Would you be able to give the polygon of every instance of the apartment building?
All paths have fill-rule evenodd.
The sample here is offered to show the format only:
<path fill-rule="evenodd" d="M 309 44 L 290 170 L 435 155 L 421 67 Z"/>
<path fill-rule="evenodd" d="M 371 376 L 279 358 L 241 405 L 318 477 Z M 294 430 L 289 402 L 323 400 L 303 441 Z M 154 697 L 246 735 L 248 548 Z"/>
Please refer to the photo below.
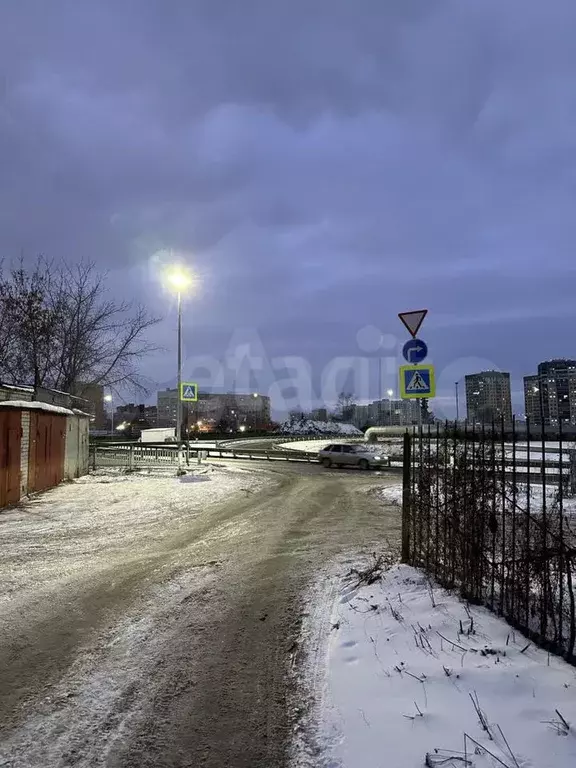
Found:
<path fill-rule="evenodd" d="M 465 376 L 467 417 L 470 422 L 480 423 L 500 422 L 503 418 L 505 423 L 511 423 L 512 415 L 510 374 L 506 372 L 492 371 L 485 371 Z"/>
<path fill-rule="evenodd" d="M 525 410 L 526 416 L 533 425 L 557 426 L 561 423 L 565 425 L 576 425 L 576 361 L 569 359 L 555 359 L 542 362 L 538 365 L 538 374 L 524 377 L 524 388 Z"/>
<path fill-rule="evenodd" d="M 199 393 L 197 402 L 182 402 L 182 413 L 183 423 L 189 427 L 217 428 L 220 423 L 226 423 L 232 430 L 242 426 L 256 428 L 268 426 L 270 422 L 270 397 L 256 393 L 244 394 L 223 393 L 225 394 Z M 176 426 L 176 418 L 178 394 L 176 389 L 168 389 L 157 393 L 157 426 Z"/>

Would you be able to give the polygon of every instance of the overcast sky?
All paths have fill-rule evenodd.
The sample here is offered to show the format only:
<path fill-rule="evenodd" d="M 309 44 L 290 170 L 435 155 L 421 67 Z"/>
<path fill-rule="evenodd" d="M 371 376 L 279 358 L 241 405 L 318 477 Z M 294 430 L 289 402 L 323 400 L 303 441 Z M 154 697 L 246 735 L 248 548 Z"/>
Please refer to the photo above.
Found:
<path fill-rule="evenodd" d="M 406 336 L 397 318 L 398 311 L 428 307 L 430 312 L 422 331 L 438 371 L 443 396 L 450 397 L 455 379 L 484 365 L 511 371 L 516 389 L 542 358 L 575 355 L 576 133 L 576 2 L 572 0 L 68 0 L 0 0 L 0 254 L 94 259 L 112 271 L 115 292 L 140 299 L 166 318 L 155 334 L 167 351 L 144 364 L 144 371 L 163 387 L 173 379 L 175 312 L 158 281 L 158 266 L 171 250 L 185 258 L 199 276 L 198 288 L 185 304 L 185 356 L 208 355 L 223 361 L 243 339 L 258 340 L 265 359 L 299 355 L 309 363 L 317 400 L 321 373 L 335 356 L 374 354 L 373 339 L 384 333 L 383 355 L 395 359 Z M 357 395 L 377 397 L 375 368 L 367 391 Z"/>

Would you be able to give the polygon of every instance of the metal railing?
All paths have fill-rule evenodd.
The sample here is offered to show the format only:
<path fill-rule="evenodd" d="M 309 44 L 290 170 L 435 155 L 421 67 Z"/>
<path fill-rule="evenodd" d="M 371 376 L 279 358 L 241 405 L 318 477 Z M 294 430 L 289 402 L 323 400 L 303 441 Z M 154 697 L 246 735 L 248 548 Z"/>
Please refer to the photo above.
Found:
<path fill-rule="evenodd" d="M 178 461 L 178 450 L 182 451 L 182 460 L 186 465 L 205 458 L 239 459 L 300 462 L 309 463 L 317 460 L 317 453 L 304 451 L 295 452 L 287 450 L 261 449 L 246 447 L 228 447 L 224 446 L 205 448 L 200 444 L 183 445 L 179 448 L 176 444 L 113 443 L 115 444 L 91 444 L 90 449 L 90 466 L 94 469 L 113 467 L 123 467 L 129 470 L 145 467 L 177 465 Z"/>
<path fill-rule="evenodd" d="M 428 571 L 442 586 L 458 589 L 464 598 L 484 605 L 503 616 L 537 643 L 563 655 L 575 664 L 576 620 L 576 448 L 565 441 L 561 429 L 556 436 L 558 445 L 549 445 L 546 432 L 516 431 L 513 424 L 511 430 L 501 431 L 474 426 L 456 430 L 434 428 L 404 435 L 402 555 L 404 561 Z"/>

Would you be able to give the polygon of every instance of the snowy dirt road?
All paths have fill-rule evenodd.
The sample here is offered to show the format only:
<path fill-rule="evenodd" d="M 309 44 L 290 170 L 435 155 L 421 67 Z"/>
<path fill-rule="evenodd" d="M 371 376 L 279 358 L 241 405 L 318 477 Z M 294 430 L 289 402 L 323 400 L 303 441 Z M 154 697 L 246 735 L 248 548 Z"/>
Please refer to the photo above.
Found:
<path fill-rule="evenodd" d="M 285 766 L 298 703 L 288 670 L 297 648 L 302 611 L 302 594 L 327 562 L 350 551 L 353 557 L 399 539 L 399 509 L 385 506 L 371 490 L 388 482 L 384 475 L 326 472 L 313 465 L 293 465 L 255 470 L 247 464 L 211 471 L 208 481 L 179 483 L 174 477 L 96 477 L 57 489 L 13 511 L 0 513 L 0 764 L 5 768 L 60 768 L 65 766 L 121 768 L 276 767 Z"/>

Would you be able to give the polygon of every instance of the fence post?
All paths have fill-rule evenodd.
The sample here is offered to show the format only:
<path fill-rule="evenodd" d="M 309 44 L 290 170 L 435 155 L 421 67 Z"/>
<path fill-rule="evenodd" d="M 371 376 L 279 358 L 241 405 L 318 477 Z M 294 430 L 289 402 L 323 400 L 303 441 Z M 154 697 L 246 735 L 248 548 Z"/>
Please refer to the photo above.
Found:
<path fill-rule="evenodd" d="M 569 458 L 569 480 L 570 496 L 576 496 L 576 449 L 570 448 L 568 452 Z M 562 461 L 562 454 L 560 454 L 560 461 Z"/>
<path fill-rule="evenodd" d="M 129 470 L 132 471 L 134 466 L 134 446 L 132 443 L 129 448 Z"/>
<path fill-rule="evenodd" d="M 402 507 L 402 544 L 401 557 L 402 561 L 406 563 L 410 562 L 411 557 L 410 546 L 411 505 L 411 437 L 410 433 L 406 431 L 403 438 L 403 484 Z"/>

